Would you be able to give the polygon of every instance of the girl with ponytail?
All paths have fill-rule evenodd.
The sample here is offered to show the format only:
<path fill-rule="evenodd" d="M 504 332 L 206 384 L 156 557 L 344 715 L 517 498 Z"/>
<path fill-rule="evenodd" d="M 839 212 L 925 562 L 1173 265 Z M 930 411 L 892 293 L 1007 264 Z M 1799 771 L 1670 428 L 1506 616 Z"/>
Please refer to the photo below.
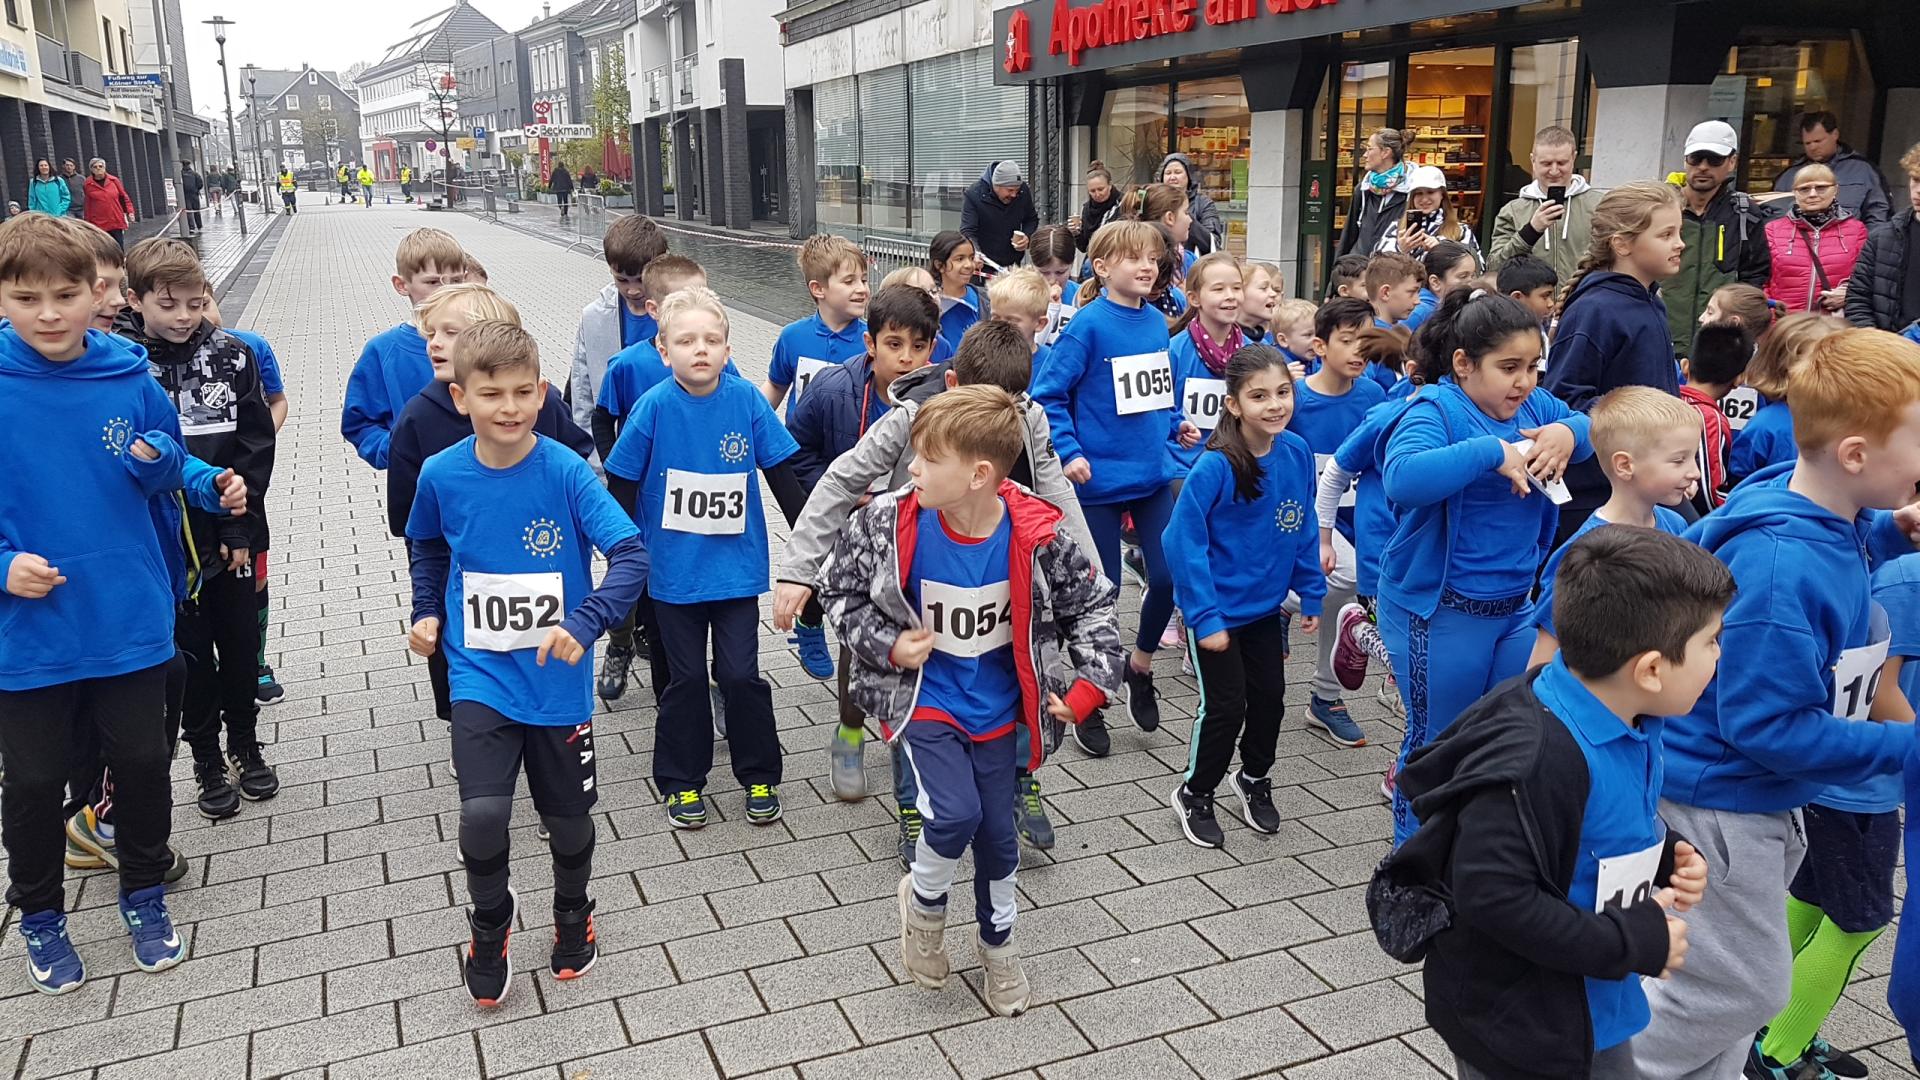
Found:
<path fill-rule="evenodd" d="M 1304 442 L 1286 429 L 1293 412 L 1293 380 L 1283 353 L 1269 346 L 1252 345 L 1235 351 L 1225 366 L 1225 406 L 1206 449 L 1189 474 L 1165 532 L 1174 599 L 1187 614 L 1186 646 L 1194 663 L 1204 705 L 1191 735 L 1190 766 L 1169 799 L 1185 836 L 1199 847 L 1222 848 L 1225 838 L 1214 811 L 1215 789 L 1226 781 L 1249 828 L 1272 835 L 1281 827 L 1270 779 L 1284 709 L 1287 632 L 1283 603 L 1290 592 L 1297 594 L 1306 632 L 1317 632 L 1325 581 L 1317 564 L 1317 528 L 1313 508 L 1314 458 Z M 1227 773 L 1237 745 L 1242 767 Z"/>
<path fill-rule="evenodd" d="M 1444 731 L 1462 711 L 1501 681 L 1524 671 L 1534 640 L 1531 594 L 1537 569 L 1553 545 L 1559 509 L 1545 488 L 1560 478 L 1569 463 L 1592 457 L 1588 419 L 1536 385 L 1543 343 L 1537 317 L 1518 301 L 1478 288 L 1452 292 L 1420 332 L 1422 356 L 1444 365 L 1445 376 L 1420 388 L 1374 449 L 1387 499 L 1402 515 L 1385 550 L 1378 588 L 1380 626 L 1404 700 L 1406 725 L 1399 761 Z M 1394 792 L 1395 844 L 1405 842 L 1417 824 L 1407 799 Z"/>

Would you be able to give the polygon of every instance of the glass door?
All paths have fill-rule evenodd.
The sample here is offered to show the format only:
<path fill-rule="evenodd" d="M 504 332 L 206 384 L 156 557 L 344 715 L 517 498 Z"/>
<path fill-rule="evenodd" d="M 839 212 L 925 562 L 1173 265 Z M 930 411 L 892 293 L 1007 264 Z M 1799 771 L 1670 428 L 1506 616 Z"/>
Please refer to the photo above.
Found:
<path fill-rule="evenodd" d="M 1408 156 L 1412 163 L 1438 166 L 1446 174 L 1452 201 L 1462 220 L 1477 231 L 1482 218 L 1490 182 L 1495 56 L 1493 47 L 1415 53 L 1409 60 L 1405 126 L 1417 134 Z"/>
<path fill-rule="evenodd" d="M 1251 116 L 1240 79 L 1237 75 L 1179 82 L 1176 87 L 1176 150 L 1187 155 L 1198 173 L 1191 181 L 1214 201 L 1220 212 L 1226 232 L 1225 247 L 1237 257 L 1245 258 L 1251 131 Z"/>
<path fill-rule="evenodd" d="M 1390 85 L 1393 65 L 1390 61 L 1373 63 L 1345 63 L 1339 70 L 1338 116 L 1335 130 L 1336 152 L 1334 163 L 1336 182 L 1333 230 L 1336 235 L 1344 228 L 1356 183 L 1366 170 L 1360 159 L 1370 133 L 1389 124 Z"/>

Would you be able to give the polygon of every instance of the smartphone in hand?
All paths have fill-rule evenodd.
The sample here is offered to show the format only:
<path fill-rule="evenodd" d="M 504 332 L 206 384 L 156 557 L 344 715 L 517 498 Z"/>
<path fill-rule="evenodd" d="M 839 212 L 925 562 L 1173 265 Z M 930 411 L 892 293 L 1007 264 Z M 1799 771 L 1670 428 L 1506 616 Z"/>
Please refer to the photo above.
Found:
<path fill-rule="evenodd" d="M 1568 190 L 1566 185 L 1554 185 L 1548 188 L 1547 197 L 1549 202 L 1561 205 L 1565 205 L 1567 201 Z"/>

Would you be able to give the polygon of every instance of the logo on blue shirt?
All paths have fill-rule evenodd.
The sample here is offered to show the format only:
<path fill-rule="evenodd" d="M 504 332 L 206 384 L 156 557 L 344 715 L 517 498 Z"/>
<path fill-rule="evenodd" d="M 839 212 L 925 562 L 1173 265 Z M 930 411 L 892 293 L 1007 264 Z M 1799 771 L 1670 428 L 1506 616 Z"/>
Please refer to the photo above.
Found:
<path fill-rule="evenodd" d="M 103 427 L 102 438 L 103 445 L 116 457 L 123 455 L 132 437 L 132 426 L 130 421 L 123 417 L 115 416 Z"/>
<path fill-rule="evenodd" d="M 1297 532 L 1305 520 L 1305 513 L 1303 505 L 1298 500 L 1288 499 L 1281 502 L 1276 509 L 1276 525 L 1282 530 L 1288 532 Z"/>
<path fill-rule="evenodd" d="M 751 445 L 747 436 L 741 432 L 735 431 L 723 435 L 720 445 L 720 453 L 723 460 L 730 464 L 736 464 L 747 459 L 751 451 Z"/>
<path fill-rule="evenodd" d="M 564 539 L 563 533 L 554 521 L 545 517 L 536 519 L 523 531 L 523 545 L 529 554 L 542 558 L 551 558 L 560 553 Z"/>

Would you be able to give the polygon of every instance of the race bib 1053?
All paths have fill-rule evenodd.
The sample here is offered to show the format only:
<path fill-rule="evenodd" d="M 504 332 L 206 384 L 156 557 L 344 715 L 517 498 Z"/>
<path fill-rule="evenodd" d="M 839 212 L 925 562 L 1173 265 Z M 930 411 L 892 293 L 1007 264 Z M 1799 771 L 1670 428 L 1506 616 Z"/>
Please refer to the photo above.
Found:
<path fill-rule="evenodd" d="M 663 498 L 662 527 L 669 530 L 708 535 L 731 535 L 744 533 L 747 507 L 747 481 L 750 474 L 744 472 L 711 474 L 669 468 Z"/>

